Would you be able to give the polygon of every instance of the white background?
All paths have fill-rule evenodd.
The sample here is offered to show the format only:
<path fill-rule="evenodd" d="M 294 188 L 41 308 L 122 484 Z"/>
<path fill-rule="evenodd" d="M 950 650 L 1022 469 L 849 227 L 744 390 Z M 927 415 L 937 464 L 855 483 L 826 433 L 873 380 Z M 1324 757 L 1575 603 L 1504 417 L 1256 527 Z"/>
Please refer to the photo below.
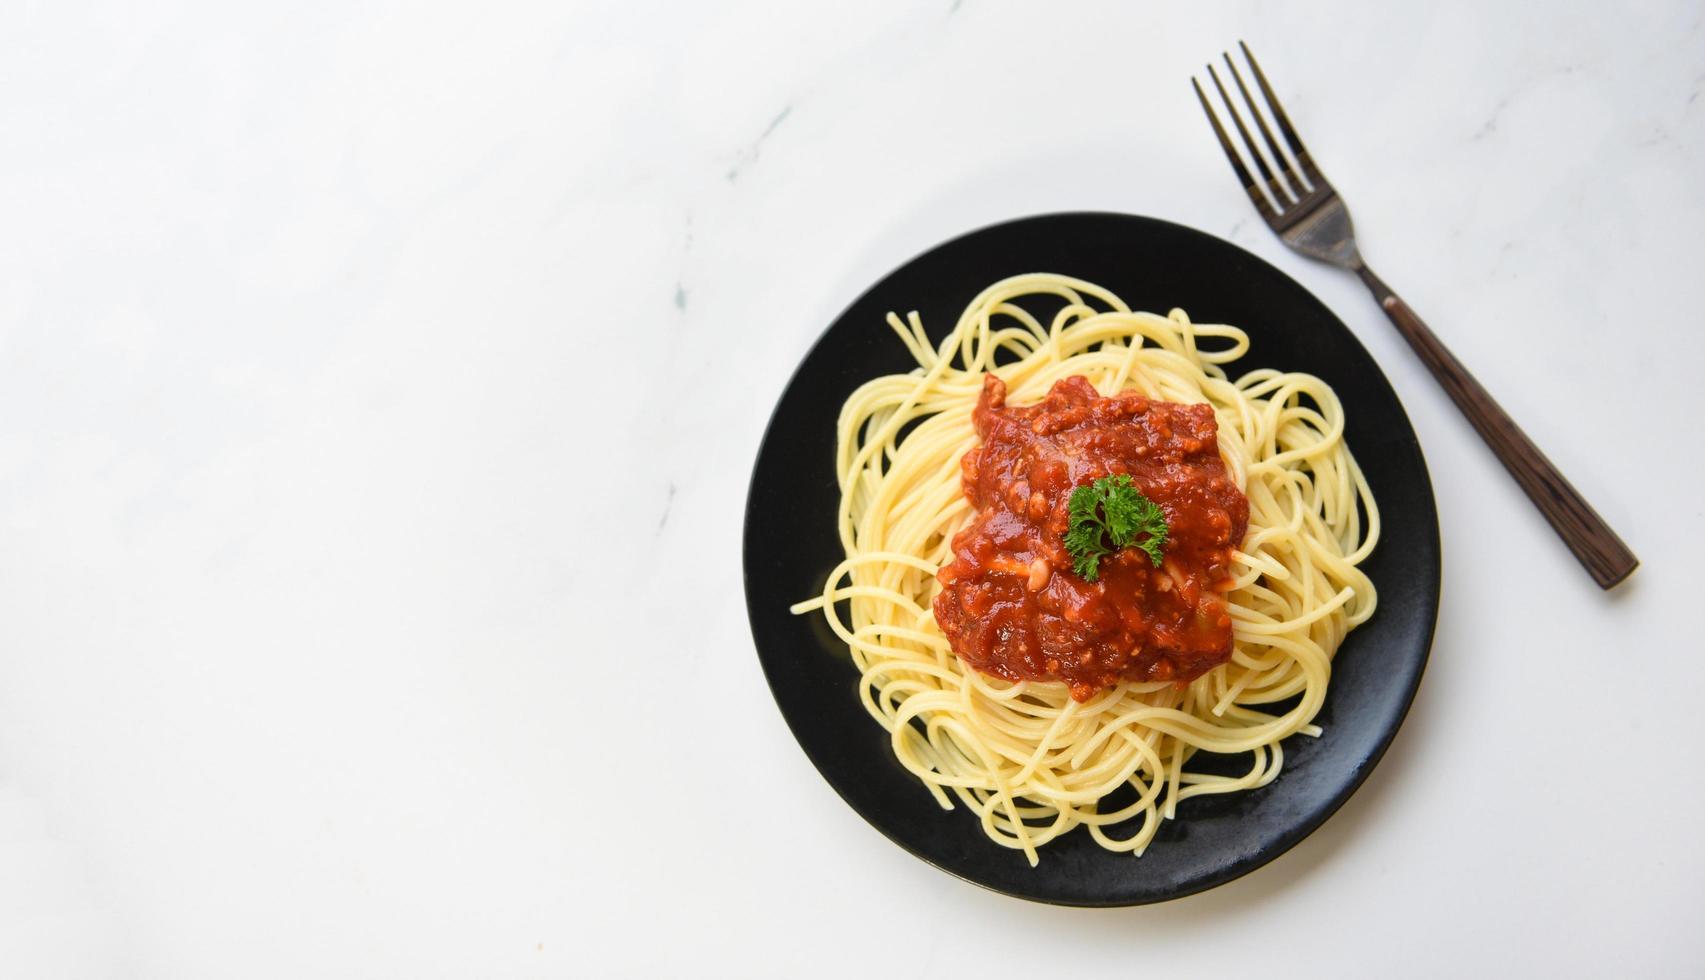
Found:
<path fill-rule="evenodd" d="M 1039 4 L 394 4 L 340 1 L 292 5 L 11 3 L 0 14 L 0 972 L 11 977 L 364 977 L 986 975 L 1686 975 L 1705 955 L 1699 550 L 1705 539 L 1699 375 L 1705 302 L 1705 11 L 1699 3 Z M 997 219 L 1070 207 L 1150 213 L 1231 238 L 1302 280 L 1350 324 L 1390 375 L 1419 432 L 1436 484 L 1446 558 L 1438 639 L 1417 704 L 1390 754 L 1348 806 L 1298 848 L 1241 881 L 1161 907 L 1084 912 L 1025 904 L 962 884 L 900 852 L 840 802 L 789 738 L 753 657 L 738 575 L 744 481 L 771 404 L 817 331 L 875 277 L 935 242 Z M 1287 254 L 1254 217 L 1199 115 L 1186 79 L 1239 37 L 1255 46 L 1317 158 L 1354 207 L 1366 253 L 1641 554 L 1643 569 L 1614 595 L 1597 591 L 1349 276 Z"/>

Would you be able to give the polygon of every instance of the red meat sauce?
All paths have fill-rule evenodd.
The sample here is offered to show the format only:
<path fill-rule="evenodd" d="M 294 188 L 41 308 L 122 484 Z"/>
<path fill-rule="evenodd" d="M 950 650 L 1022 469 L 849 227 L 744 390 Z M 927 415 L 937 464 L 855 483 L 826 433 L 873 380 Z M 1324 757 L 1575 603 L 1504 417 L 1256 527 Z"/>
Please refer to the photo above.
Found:
<path fill-rule="evenodd" d="M 1104 398 L 1080 375 L 1061 380 L 1034 406 L 1008 406 L 1005 383 L 989 374 L 972 418 L 982 443 L 961 459 L 963 491 L 979 513 L 951 542 L 955 558 L 937 572 L 942 589 L 933 602 L 934 615 L 958 655 L 972 668 L 1008 680 L 1063 680 L 1079 702 L 1122 680 L 1188 682 L 1230 658 L 1232 631 L 1223 596 L 1231 584 L 1231 555 L 1248 527 L 1248 500 L 1234 484 L 1218 452 L 1217 426 L 1211 406 L 1157 402 L 1131 392 Z M 1069 527 L 1068 500 L 1074 488 L 1111 474 L 1128 474 L 1138 489 L 1162 508 L 1170 529 L 1160 568 L 1136 546 L 1102 559 L 1096 583 L 1077 576 L 1063 539 Z"/>

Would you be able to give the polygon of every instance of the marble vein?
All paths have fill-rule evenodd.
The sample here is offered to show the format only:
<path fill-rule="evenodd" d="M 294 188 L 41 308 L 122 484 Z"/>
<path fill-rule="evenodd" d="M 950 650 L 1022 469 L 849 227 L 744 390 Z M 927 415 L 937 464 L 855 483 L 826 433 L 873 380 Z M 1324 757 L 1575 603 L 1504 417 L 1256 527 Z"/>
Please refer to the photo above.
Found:
<path fill-rule="evenodd" d="M 1499 99 L 1483 124 L 1470 138 L 1471 143 L 1480 141 L 1495 132 L 1499 121 L 1506 108 L 1519 92 L 1519 88 Z"/>
<path fill-rule="evenodd" d="M 694 240 L 693 227 L 693 214 L 689 211 L 686 217 L 680 253 L 679 266 L 677 272 L 673 302 L 677 310 L 684 313 L 688 307 L 689 295 L 686 285 L 688 259 L 692 250 Z"/>
<path fill-rule="evenodd" d="M 677 485 L 671 480 L 667 485 L 665 504 L 656 527 L 656 532 L 660 534 L 666 526 L 672 510 L 672 506 L 677 492 Z"/>
<path fill-rule="evenodd" d="M 729 182 L 735 182 L 758 161 L 763 145 L 791 114 L 793 106 L 789 103 L 779 112 L 741 154 L 735 165 L 727 171 L 726 178 Z"/>

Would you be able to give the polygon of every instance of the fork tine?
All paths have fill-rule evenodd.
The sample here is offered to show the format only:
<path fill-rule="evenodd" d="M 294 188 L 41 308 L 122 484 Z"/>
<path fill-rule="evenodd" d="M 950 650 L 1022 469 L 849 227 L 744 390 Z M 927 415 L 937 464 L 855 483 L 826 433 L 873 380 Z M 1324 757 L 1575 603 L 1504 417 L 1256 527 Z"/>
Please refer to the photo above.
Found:
<path fill-rule="evenodd" d="M 1263 180 L 1270 190 L 1276 187 L 1275 175 L 1248 130 L 1211 62 L 1206 67 L 1226 109 L 1242 139 L 1245 148 L 1260 172 Z M 1273 196 L 1275 205 L 1282 208 L 1287 203 L 1282 196 L 1274 191 Z M 1283 166 L 1285 161 L 1280 160 L 1278 165 Z"/>
<path fill-rule="evenodd" d="M 1280 149 L 1273 135 L 1229 53 L 1225 51 L 1223 58 L 1249 112 L 1261 134 L 1271 155 L 1273 164 L 1280 176 L 1280 183 L 1292 203 L 1299 201 L 1304 193 L 1302 182 L 1293 170 L 1290 162 Z"/>
<path fill-rule="evenodd" d="M 1326 182 L 1296 132 L 1261 68 L 1246 43 L 1240 40 L 1239 46 L 1252 71 L 1276 122 L 1303 175 L 1314 185 Z"/>
<path fill-rule="evenodd" d="M 1228 160 L 1257 210 L 1263 218 L 1270 221 L 1276 217 L 1276 213 L 1238 154 L 1198 81 L 1192 76 L 1191 84 Z"/>

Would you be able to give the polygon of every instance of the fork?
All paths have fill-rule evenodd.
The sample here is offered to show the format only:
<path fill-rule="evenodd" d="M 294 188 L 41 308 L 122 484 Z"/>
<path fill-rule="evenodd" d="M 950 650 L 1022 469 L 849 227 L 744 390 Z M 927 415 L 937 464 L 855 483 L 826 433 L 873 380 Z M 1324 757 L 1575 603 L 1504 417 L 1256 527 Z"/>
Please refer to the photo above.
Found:
<path fill-rule="evenodd" d="M 1206 69 L 1260 179 L 1256 180 L 1241 157 L 1198 80 L 1191 82 L 1222 148 L 1260 216 L 1288 247 L 1309 257 L 1355 272 L 1411 347 L 1600 587 L 1608 590 L 1628 577 L 1639 564 L 1633 553 L 1419 317 L 1363 260 L 1357 247 L 1348 208 L 1312 160 L 1246 43 L 1238 42 L 1278 132 L 1277 140 L 1229 53 L 1224 54 L 1225 65 L 1271 158 L 1265 157 L 1211 62 Z"/>

